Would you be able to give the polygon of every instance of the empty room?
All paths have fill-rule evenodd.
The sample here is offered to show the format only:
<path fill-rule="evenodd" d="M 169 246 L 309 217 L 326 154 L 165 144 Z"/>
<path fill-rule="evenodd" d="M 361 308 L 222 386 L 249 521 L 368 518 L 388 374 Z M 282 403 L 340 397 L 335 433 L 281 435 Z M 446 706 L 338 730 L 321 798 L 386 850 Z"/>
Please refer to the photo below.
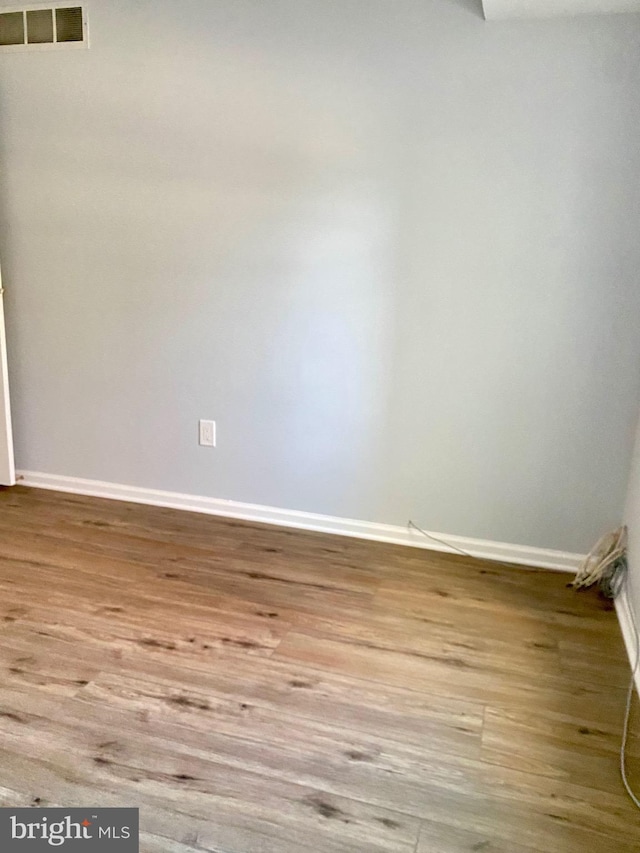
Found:
<path fill-rule="evenodd" d="M 0 850 L 141 853 L 639 853 L 640 840 L 640 0 L 85 0 L 81 2 L 0 2 Z"/>

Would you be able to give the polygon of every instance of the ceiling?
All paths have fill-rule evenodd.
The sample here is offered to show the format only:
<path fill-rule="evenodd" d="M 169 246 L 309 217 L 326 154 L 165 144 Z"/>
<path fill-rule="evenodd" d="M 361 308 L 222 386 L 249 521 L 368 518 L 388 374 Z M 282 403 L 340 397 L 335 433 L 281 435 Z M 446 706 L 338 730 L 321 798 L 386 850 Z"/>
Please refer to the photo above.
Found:
<path fill-rule="evenodd" d="M 496 20 L 512 18 L 540 18 L 563 17 L 586 14 L 601 14 L 629 12 L 640 13 L 640 0 L 482 0 L 486 20 Z"/>

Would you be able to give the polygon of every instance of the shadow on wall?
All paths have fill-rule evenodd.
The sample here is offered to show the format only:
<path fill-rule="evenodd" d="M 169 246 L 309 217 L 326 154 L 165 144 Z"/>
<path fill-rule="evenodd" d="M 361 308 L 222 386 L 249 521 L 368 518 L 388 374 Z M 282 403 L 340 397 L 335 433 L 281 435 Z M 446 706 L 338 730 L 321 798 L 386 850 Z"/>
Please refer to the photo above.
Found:
<path fill-rule="evenodd" d="M 374 109 L 375 87 L 364 78 L 355 98 L 342 90 L 340 69 L 317 78 L 301 67 L 291 80 L 261 60 L 261 53 L 235 47 L 217 51 L 215 87 L 196 58 L 178 63 L 149 48 L 144 75 L 123 62 L 98 69 L 111 84 L 106 99 L 89 99 L 79 112 L 75 98 L 57 97 L 55 117 L 42 106 L 39 120 L 19 116 L 34 127 L 19 151 L 3 152 L 3 161 L 14 160 L 11 183 L 3 198 L 16 201 L 10 210 L 1 198 L 1 222 L 31 222 L 31 230 L 45 235 L 51 262 L 50 288 L 21 288 L 20 314 L 31 318 L 51 354 L 47 371 L 51 391 L 82 413 L 84 433 L 98 437 L 103 464 L 129 466 L 108 478 L 152 482 L 149 471 L 155 471 L 160 486 L 170 482 L 171 471 L 158 472 L 158 460 L 171 459 L 204 405 L 228 413 L 234 435 L 227 435 L 217 491 L 238 500 L 252 488 L 255 503 L 275 503 L 268 484 L 283 483 L 279 504 L 303 509 L 330 503 L 336 478 L 343 480 L 337 511 L 348 516 L 357 505 L 374 514 L 376 464 L 386 416 L 393 312 L 390 277 L 393 218 L 368 150 L 380 130 Z M 27 329 L 12 312 L 18 414 L 28 408 L 18 390 L 34 385 L 35 376 L 24 375 L 19 354 L 28 348 Z M 152 418 L 164 423 L 163 433 L 141 447 L 133 426 Z M 46 210 L 16 189 L 26 174 L 50 202 Z M 60 424 L 56 453 L 72 446 L 69 425 Z M 42 270 L 35 265 L 14 278 L 42 282 Z M 190 492 L 210 488 L 196 459 L 189 475 L 204 477 Z M 136 447 L 135 457 L 124 461 L 122 447 Z M 13 243 L 6 257 L 27 256 Z M 83 251 L 67 251 L 72 234 Z M 127 409 L 127 420 L 113 417 L 115 409 Z M 51 149 L 74 157 L 48 157 Z M 83 177 L 70 183 L 70 167 Z M 65 328 L 64 343 L 55 337 Z"/>
<path fill-rule="evenodd" d="M 459 7 L 484 20 L 484 15 L 482 3 L 482 0 L 444 0 L 447 4 Z"/>

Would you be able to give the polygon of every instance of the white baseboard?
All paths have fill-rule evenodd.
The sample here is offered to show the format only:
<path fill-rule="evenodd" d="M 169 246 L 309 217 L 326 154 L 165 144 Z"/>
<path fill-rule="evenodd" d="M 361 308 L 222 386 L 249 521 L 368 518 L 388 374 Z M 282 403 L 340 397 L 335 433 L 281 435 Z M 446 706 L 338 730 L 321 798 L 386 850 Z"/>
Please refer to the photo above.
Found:
<path fill-rule="evenodd" d="M 38 488 L 158 506 L 312 531 L 342 535 L 432 550 L 447 553 L 454 553 L 455 549 L 428 539 L 419 532 L 411 528 L 342 518 L 292 510 L 287 510 L 220 499 L 176 493 L 30 471 L 20 471 L 17 478 L 22 485 Z M 584 555 L 579 554 L 437 533 L 433 533 L 437 539 L 442 539 L 478 558 L 560 571 L 575 572 Z"/>
<path fill-rule="evenodd" d="M 637 691 L 640 697 L 640 667 L 637 660 L 639 652 L 634 623 L 631 611 L 631 605 L 625 588 L 615 601 L 615 606 L 624 641 L 632 670 L 635 666 L 635 682 Z"/>

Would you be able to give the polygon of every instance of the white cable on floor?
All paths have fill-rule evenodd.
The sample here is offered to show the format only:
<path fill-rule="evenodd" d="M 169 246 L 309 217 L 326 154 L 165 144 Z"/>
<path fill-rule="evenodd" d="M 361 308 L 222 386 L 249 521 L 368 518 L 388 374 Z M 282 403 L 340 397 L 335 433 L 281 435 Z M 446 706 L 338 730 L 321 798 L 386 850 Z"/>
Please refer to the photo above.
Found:
<path fill-rule="evenodd" d="M 421 533 L 425 537 L 441 544 L 452 550 L 457 552 L 464 556 L 473 558 L 474 559 L 478 559 L 469 553 L 427 532 L 417 525 L 412 520 L 408 520 L 408 527 L 416 530 Z"/>

